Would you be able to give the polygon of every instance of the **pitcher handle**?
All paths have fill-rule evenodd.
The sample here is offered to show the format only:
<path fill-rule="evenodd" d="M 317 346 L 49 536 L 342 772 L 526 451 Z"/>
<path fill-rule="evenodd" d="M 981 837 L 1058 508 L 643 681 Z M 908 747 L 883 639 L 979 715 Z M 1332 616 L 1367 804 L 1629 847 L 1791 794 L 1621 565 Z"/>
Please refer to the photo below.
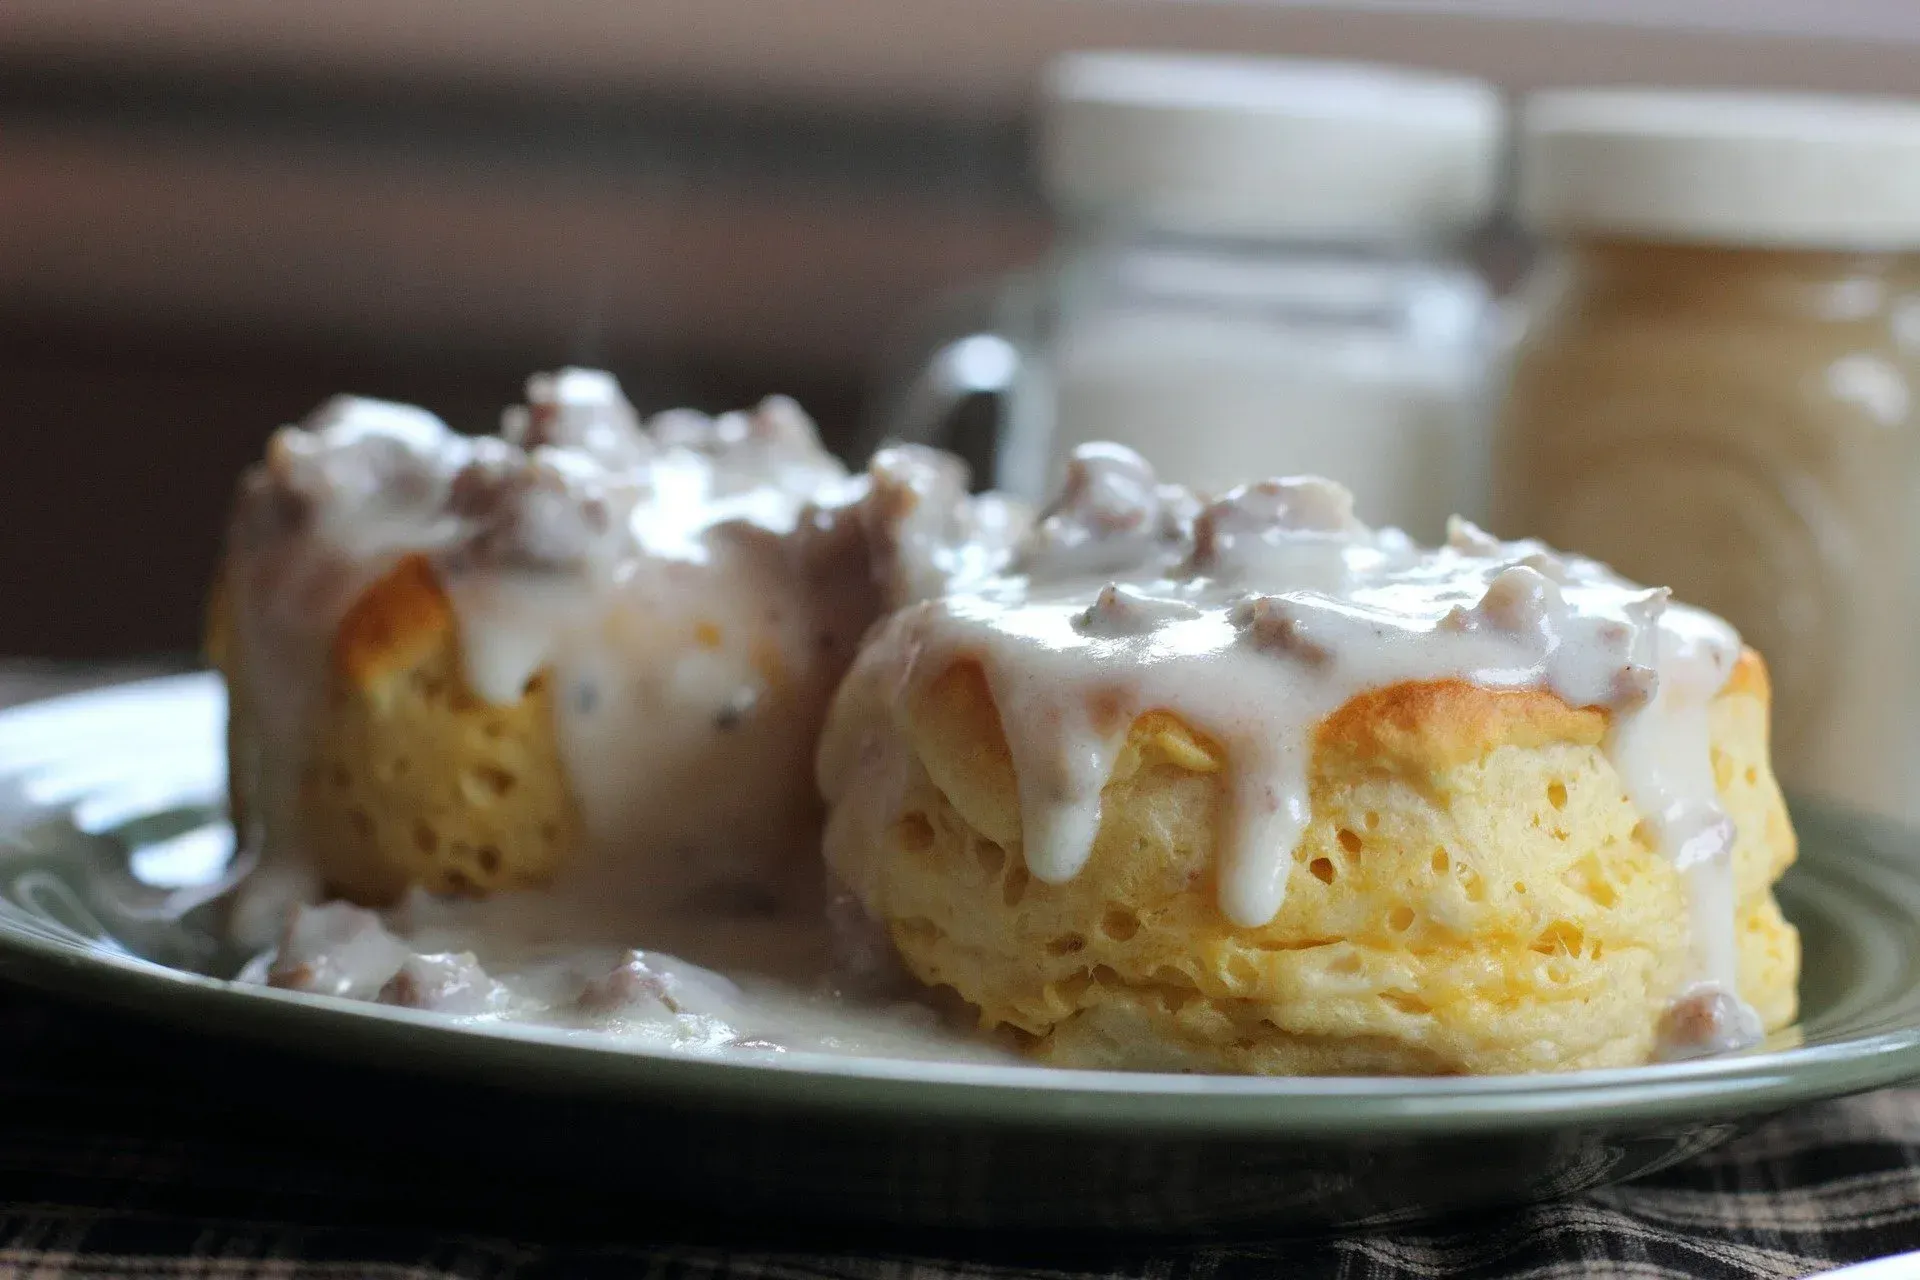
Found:
<path fill-rule="evenodd" d="M 972 467 L 977 488 L 1004 480 L 1011 401 L 1017 385 L 1036 372 L 1015 333 L 1020 330 L 1020 316 L 1011 313 L 1023 305 L 1026 291 L 1017 275 L 946 298 L 929 322 L 918 327 L 917 340 L 902 357 L 896 358 L 876 400 L 877 413 L 862 443 L 869 449 L 888 443 L 914 443 L 942 448 L 961 455 Z M 987 422 L 963 410 L 983 396 L 995 402 Z"/>
<path fill-rule="evenodd" d="M 900 441 L 951 447 L 955 416 L 962 405 L 976 394 L 1003 398 L 1010 394 L 1021 371 L 1023 357 L 1012 341 L 997 332 L 979 331 L 951 339 L 934 349 L 902 390 L 891 419 L 891 437 Z"/>

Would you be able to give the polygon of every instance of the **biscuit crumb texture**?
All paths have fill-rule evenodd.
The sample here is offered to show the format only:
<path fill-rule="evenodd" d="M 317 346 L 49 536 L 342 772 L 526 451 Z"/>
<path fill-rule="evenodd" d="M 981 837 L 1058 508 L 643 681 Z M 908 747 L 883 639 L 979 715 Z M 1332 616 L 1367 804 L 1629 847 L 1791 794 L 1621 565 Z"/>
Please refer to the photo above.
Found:
<path fill-rule="evenodd" d="M 491 705 L 472 691 L 463 674 L 457 627 L 446 597 L 424 558 L 410 555 L 362 593 L 343 620 L 333 643 L 323 697 L 312 718 L 292 813 L 275 814 L 250 795 L 234 795 L 236 813 L 257 812 L 269 847 L 297 847 L 314 859 L 330 892 L 366 906 L 388 905 L 415 885 L 439 894 L 477 895 L 547 884 L 580 844 L 580 817 L 568 790 L 555 732 L 548 675 L 540 672 L 514 703 Z M 222 619 L 212 629 L 223 641 L 209 646 L 225 670 L 230 691 L 247 687 L 236 671 L 244 659 Z M 237 700 L 230 712 L 230 752 L 237 761 L 254 751 L 246 704 Z M 236 790 L 246 773 L 234 770 Z"/>
<path fill-rule="evenodd" d="M 1284 908 L 1264 927 L 1237 928 L 1218 911 L 1214 846 L 1230 759 L 1220 746 L 1165 711 L 1137 718 L 1103 794 L 1102 824 L 1087 866 L 1063 885 L 1035 881 L 1022 858 L 1014 769 L 985 675 L 963 662 L 932 683 L 904 716 L 913 759 L 897 817 L 879 840 L 835 850 L 836 870 L 885 924 L 910 970 L 924 983 L 951 988 L 978 1009 L 983 1026 L 1011 1028 L 1040 1060 L 1078 1067 L 1271 1074 L 1504 1074 L 1647 1063 L 1663 1011 L 1689 977 L 1689 911 L 1679 872 L 1653 847 L 1601 746 L 1607 718 L 1544 693 L 1490 691 L 1459 682 L 1397 686 L 1355 698 L 1316 733 L 1311 823 L 1294 855 Z M 1766 670 L 1750 651 L 1710 711 L 1716 786 L 1735 823 L 1741 993 L 1774 1031 L 1795 1018 L 1799 943 L 1770 889 L 1795 856 L 1795 839 L 1768 762 Z M 842 712 L 872 712 L 854 695 Z"/>

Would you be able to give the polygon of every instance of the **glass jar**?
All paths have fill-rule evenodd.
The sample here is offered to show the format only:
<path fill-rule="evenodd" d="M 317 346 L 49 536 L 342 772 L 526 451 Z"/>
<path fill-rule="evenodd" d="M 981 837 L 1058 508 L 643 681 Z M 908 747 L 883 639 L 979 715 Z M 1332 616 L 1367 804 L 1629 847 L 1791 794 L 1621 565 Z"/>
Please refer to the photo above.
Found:
<path fill-rule="evenodd" d="M 1451 511 L 1479 512 L 1484 486 L 1488 294 L 1480 278 L 1452 254 L 1457 240 L 1485 217 L 1493 199 L 1503 116 L 1497 95 L 1483 84 L 1376 68 L 1143 55 L 1078 55 L 1055 68 L 1043 114 L 1041 168 L 1063 230 L 1047 262 L 990 293 L 983 321 L 927 358 L 885 425 L 894 438 L 936 439 L 956 397 L 981 390 L 1002 396 L 1002 411 L 985 472 L 997 486 L 1037 501 L 1057 483 L 1072 447 L 1091 440 L 1118 440 L 1146 454 L 1165 478 L 1213 491 L 1269 475 L 1317 471 L 1353 488 L 1362 517 L 1434 538 Z"/>
<path fill-rule="evenodd" d="M 1908 197 L 1875 176 L 1881 163 L 1919 164 L 1920 132 L 1920 108 L 1810 101 L 1618 92 L 1543 96 L 1528 112 L 1522 184 L 1530 218 L 1559 240 L 1528 287 L 1529 319 L 1495 435 L 1494 525 L 1590 555 L 1727 617 L 1768 661 L 1774 692 L 1773 744 L 1777 770 L 1789 787 L 1904 816 L 1920 816 L 1914 797 L 1920 682 L 1914 636 L 1920 565 L 1915 482 L 1920 475 L 1920 256 L 1920 190 Z"/>

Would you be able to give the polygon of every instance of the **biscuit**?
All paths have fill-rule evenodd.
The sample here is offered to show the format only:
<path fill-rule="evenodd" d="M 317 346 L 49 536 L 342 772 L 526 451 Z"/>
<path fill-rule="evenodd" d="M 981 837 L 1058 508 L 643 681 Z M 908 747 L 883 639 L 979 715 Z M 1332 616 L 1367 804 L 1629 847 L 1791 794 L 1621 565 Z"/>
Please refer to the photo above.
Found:
<path fill-rule="evenodd" d="M 519 699 L 498 705 L 477 697 L 463 675 L 458 635 L 446 598 L 424 558 L 408 555 L 362 593 L 344 617 L 334 640 L 298 777 L 294 832 L 274 833 L 312 852 L 329 892 L 366 905 L 392 902 L 413 885 L 443 894 L 476 894 L 546 885 L 577 850 L 581 824 L 558 757 L 548 680 L 537 674 Z M 258 749 L 250 740 L 258 731 L 243 700 L 230 713 L 230 755 L 242 760 Z M 227 644 L 219 654 L 231 690 L 248 688 L 240 656 Z M 232 806 L 243 822 L 249 802 L 236 793 Z"/>
<path fill-rule="evenodd" d="M 569 882 L 591 927 L 625 935 L 705 902 L 764 912 L 781 894 L 817 891 L 820 806 L 806 767 L 827 703 L 864 627 L 918 584 L 937 590 L 949 541 L 978 542 L 964 468 L 931 450 L 889 449 L 855 477 L 823 450 L 806 415 L 784 399 L 718 418 L 676 410 L 643 424 L 607 375 L 573 369 L 529 382 L 529 404 L 506 412 L 501 437 L 461 437 L 421 409 L 343 398 L 274 437 L 264 462 L 245 475 L 208 614 L 207 651 L 229 685 L 229 787 L 236 826 L 295 890 L 388 907 L 413 890 L 478 897 Z"/>
<path fill-rule="evenodd" d="M 1103 796 L 1103 820 L 1088 865 L 1066 884 L 1040 883 L 1024 868 L 1014 768 L 980 669 L 961 665 L 937 679 L 911 711 L 908 733 L 918 767 L 883 843 L 853 851 L 841 874 L 866 886 L 907 966 L 924 983 L 950 987 L 979 1009 L 983 1025 L 1016 1028 L 1039 1058 L 1059 1065 L 1273 1074 L 1481 1074 L 1627 1065 L 1647 1061 L 1665 1005 L 1681 984 L 1687 953 L 1687 914 L 1679 874 L 1636 830 L 1640 819 L 1599 747 L 1606 716 L 1541 693 L 1488 691 L 1463 684 L 1399 686 L 1357 697 L 1318 730 L 1312 775 L 1313 816 L 1293 857 L 1285 906 L 1259 929 L 1233 927 L 1216 908 L 1214 837 L 1226 753 L 1173 715 L 1156 711 L 1134 721 Z M 1799 944 L 1769 891 L 1796 848 L 1766 756 L 1767 689 L 1763 664 L 1749 652 L 1712 710 L 1716 779 L 1735 823 L 1742 991 L 1772 1030 L 1793 1021 Z"/>
<path fill-rule="evenodd" d="M 1071 1066 L 1271 1074 L 1492 1074 L 1622 1066 L 1743 1046 L 1795 1018 L 1799 949 L 1770 891 L 1797 847 L 1769 761 L 1767 668 L 1717 619 L 1534 543 L 1503 543 L 1463 524 L 1433 551 L 1357 522 L 1345 491 L 1317 478 L 1262 482 L 1201 505 L 1164 486 L 1128 451 L 1098 445 L 1076 457 L 1065 494 L 1022 547 L 1021 574 L 901 612 L 874 633 L 835 701 L 817 764 L 829 807 L 828 864 L 922 983 L 950 989 L 1044 1061 Z"/>

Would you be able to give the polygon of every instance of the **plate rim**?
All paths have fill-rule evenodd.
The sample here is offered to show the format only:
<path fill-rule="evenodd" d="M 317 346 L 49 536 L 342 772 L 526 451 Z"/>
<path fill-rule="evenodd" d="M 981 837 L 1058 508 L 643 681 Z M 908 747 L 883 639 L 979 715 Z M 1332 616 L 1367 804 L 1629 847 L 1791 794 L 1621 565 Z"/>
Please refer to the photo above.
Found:
<path fill-rule="evenodd" d="M 768 1062 L 722 1060 L 686 1052 L 641 1050 L 547 1028 L 473 1028 L 426 1013 L 246 985 L 34 936 L 0 922 L 0 977 L 156 1020 L 397 1070 L 472 1078 L 520 1089 L 619 1095 L 636 1102 L 691 1102 L 703 1107 L 1067 1130 L 1260 1139 L 1462 1135 L 1681 1121 L 1694 1125 L 1781 1110 L 1790 1106 L 1920 1079 L 1920 1023 L 1852 1039 L 1684 1063 L 1547 1074 L 1479 1077 L 1248 1077 L 1088 1071 L 1024 1064 L 933 1063 L 796 1053 Z M 222 698 L 218 676 L 197 672 L 101 686 L 0 710 L 0 739 L 29 729 L 34 722 L 137 697 Z M 1899 869 L 1920 881 L 1920 863 Z"/>

